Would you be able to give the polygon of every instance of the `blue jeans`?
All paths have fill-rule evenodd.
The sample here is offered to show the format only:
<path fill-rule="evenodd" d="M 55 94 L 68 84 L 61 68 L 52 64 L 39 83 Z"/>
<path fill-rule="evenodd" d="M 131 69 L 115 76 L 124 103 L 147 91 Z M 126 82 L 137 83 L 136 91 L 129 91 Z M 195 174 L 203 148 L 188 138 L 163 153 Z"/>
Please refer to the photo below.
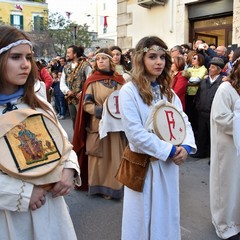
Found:
<path fill-rule="evenodd" d="M 55 107 L 57 111 L 58 114 L 62 116 L 65 116 L 66 112 L 66 101 L 64 95 L 63 96 L 59 95 L 55 95 Z"/>

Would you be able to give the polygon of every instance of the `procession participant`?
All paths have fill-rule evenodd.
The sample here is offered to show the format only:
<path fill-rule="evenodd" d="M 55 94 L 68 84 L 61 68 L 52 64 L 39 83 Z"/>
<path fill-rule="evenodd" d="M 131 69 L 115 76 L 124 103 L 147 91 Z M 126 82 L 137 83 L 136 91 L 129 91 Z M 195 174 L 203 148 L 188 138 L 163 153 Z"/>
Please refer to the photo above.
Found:
<path fill-rule="evenodd" d="M 171 58 L 167 51 L 167 46 L 160 38 L 153 36 L 142 38 L 138 43 L 135 49 L 135 53 L 133 59 L 132 80 L 124 85 L 120 91 L 119 98 L 120 110 L 122 118 L 122 122 L 131 152 L 146 154 L 152 157 L 156 161 L 150 161 L 146 175 L 142 192 L 135 191 L 124 185 L 124 196 L 122 226 L 122 240 L 136 239 L 141 240 L 149 239 L 154 240 L 161 240 L 165 239 L 180 240 L 180 219 L 179 196 L 179 166 L 183 163 L 190 152 L 195 152 L 195 145 L 193 133 L 189 122 L 185 113 L 183 112 L 181 102 L 177 96 L 170 88 L 170 80 Z M 181 115 L 186 126 L 186 135 L 183 143 L 179 146 L 174 145 L 161 139 L 151 131 L 149 131 L 145 128 L 145 124 L 152 108 L 160 99 L 172 103 L 177 108 Z"/>
<path fill-rule="evenodd" d="M 215 227 L 217 235 L 222 239 L 239 240 L 240 224 L 240 217 L 239 213 L 240 209 L 240 190 L 238 186 L 240 179 L 239 170 L 240 172 L 240 157 L 234 144 L 233 135 L 237 129 L 233 129 L 234 115 L 234 109 L 236 104 L 239 100 L 240 91 L 239 87 L 240 81 L 240 48 L 238 48 L 234 51 L 233 60 L 233 67 L 227 81 L 223 82 L 218 89 L 213 100 L 210 119 L 211 123 L 211 153 L 210 160 L 211 158 L 210 177 L 210 206 L 212 218 L 212 222 Z"/>
<path fill-rule="evenodd" d="M 68 47 L 67 51 L 66 58 L 69 62 L 63 67 L 62 75 L 60 81 L 60 89 L 66 97 L 66 98 L 68 105 L 69 112 L 73 123 L 73 128 L 74 130 L 79 100 L 80 99 L 83 85 L 88 76 L 90 75 L 92 70 L 88 62 L 84 56 L 84 48 L 82 47 L 78 47 L 74 45 L 72 45 Z"/>
<path fill-rule="evenodd" d="M 123 196 L 122 185 L 115 178 L 116 172 L 121 160 L 121 156 L 126 143 L 126 141 L 124 133 L 119 131 L 115 132 L 108 132 L 106 136 L 102 139 L 99 138 L 99 123 L 102 117 L 103 106 L 105 101 L 112 92 L 120 89 L 125 82 L 121 75 L 118 75 L 115 70 L 115 66 L 112 59 L 112 54 L 110 50 L 106 48 L 101 48 L 96 53 L 96 63 L 94 67 L 93 72 L 90 77 L 86 80 L 83 91 L 77 117 L 76 127 L 74 131 L 73 141 L 74 149 L 77 153 L 79 157 L 79 162 L 81 170 L 85 175 L 88 171 L 88 177 L 84 175 L 83 182 L 83 188 L 85 185 L 85 191 L 87 188 L 87 182 L 89 186 L 88 189 L 89 194 L 99 194 L 108 199 L 112 198 L 119 199 Z M 88 161 L 86 158 L 85 151 L 88 157 Z"/>
<path fill-rule="evenodd" d="M 80 182 L 79 173 L 79 169 L 75 152 L 72 150 L 72 146 L 67 139 L 67 135 L 59 123 L 50 104 L 44 99 L 34 94 L 34 85 L 37 78 L 37 67 L 34 60 L 31 41 L 25 33 L 15 28 L 8 26 L 1 26 L 0 29 L 1 34 L 0 39 L 0 119 L 1 125 L 0 136 L 2 156 L 0 160 L 0 225 L 1 239 L 16 239 L 21 240 L 44 239 L 52 239 L 52 236 L 57 239 L 67 240 L 77 239 L 67 206 L 64 200 L 63 196 L 69 193 L 73 186 L 74 178 L 78 185 Z"/>

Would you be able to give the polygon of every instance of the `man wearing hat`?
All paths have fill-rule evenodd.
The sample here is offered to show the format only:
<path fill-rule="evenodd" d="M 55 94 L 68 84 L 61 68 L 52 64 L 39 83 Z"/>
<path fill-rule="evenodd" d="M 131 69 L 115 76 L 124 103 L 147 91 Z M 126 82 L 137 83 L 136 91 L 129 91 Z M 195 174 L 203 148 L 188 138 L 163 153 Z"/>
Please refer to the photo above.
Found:
<path fill-rule="evenodd" d="M 208 70 L 209 74 L 207 78 L 203 79 L 201 82 L 194 100 L 194 103 L 197 110 L 198 116 L 198 123 L 197 142 L 197 153 L 190 156 L 196 158 L 204 158 L 210 156 L 210 115 L 212 103 L 214 97 L 217 90 L 219 86 L 222 82 L 223 75 L 222 70 L 225 66 L 223 59 L 217 57 L 213 57 L 209 63 L 210 65 Z"/>

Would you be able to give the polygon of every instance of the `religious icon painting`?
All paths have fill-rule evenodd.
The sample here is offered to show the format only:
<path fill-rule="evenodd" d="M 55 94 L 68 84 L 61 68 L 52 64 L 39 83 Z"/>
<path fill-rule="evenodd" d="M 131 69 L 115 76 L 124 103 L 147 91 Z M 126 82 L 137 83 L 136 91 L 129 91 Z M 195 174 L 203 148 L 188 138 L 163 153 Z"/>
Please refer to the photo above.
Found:
<path fill-rule="evenodd" d="M 59 151 L 53 137 L 47 128 L 44 120 L 41 114 L 37 114 L 26 118 L 25 120 L 17 125 L 8 132 L 6 134 L 4 137 L 13 158 L 17 168 L 19 172 L 22 172 L 38 167 L 57 161 L 61 158 Z"/>

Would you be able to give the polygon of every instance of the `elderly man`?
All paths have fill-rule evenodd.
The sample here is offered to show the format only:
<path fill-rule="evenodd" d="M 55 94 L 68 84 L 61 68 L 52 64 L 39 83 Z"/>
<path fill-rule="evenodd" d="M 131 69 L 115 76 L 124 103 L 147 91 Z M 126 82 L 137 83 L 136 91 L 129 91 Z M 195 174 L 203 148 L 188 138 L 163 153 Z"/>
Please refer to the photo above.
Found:
<path fill-rule="evenodd" d="M 172 58 L 175 57 L 179 56 L 183 56 L 183 48 L 179 45 L 174 46 L 172 49 L 171 47 L 170 54 Z"/>
<path fill-rule="evenodd" d="M 223 75 L 222 70 L 225 64 L 222 59 L 218 57 L 215 57 L 210 60 L 209 74 L 207 78 L 202 80 L 201 82 L 194 101 L 198 114 L 198 123 L 197 146 L 197 153 L 190 156 L 196 158 L 204 158 L 210 156 L 210 115 L 212 103 L 214 97 L 217 90 L 219 86 L 222 82 Z"/>
<path fill-rule="evenodd" d="M 224 46 L 218 46 L 215 51 L 216 51 L 218 57 L 222 58 L 225 64 L 229 61 L 228 60 L 226 56 L 227 48 Z"/>

